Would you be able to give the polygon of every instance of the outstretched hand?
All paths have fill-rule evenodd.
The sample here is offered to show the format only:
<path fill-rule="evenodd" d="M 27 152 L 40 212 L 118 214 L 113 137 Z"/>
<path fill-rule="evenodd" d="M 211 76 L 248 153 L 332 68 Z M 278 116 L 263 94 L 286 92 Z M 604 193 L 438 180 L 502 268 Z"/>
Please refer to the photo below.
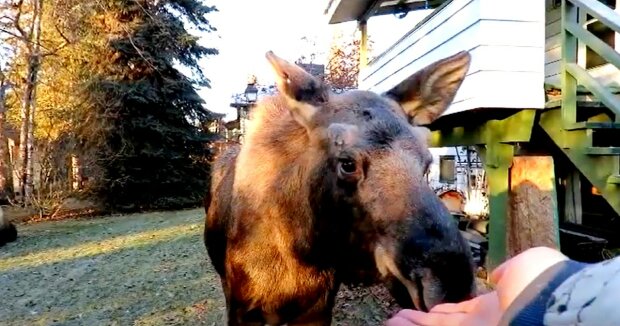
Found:
<path fill-rule="evenodd" d="M 545 247 L 536 247 L 525 251 L 505 262 L 492 272 L 490 276 L 491 283 L 495 284 L 496 290 L 470 300 L 454 304 L 441 304 L 434 307 L 427 313 L 411 310 L 402 310 L 391 319 L 386 322 L 386 326 L 474 326 L 497 325 L 501 319 L 503 314 L 522 291 L 537 277 L 550 267 L 562 261 L 568 260 L 568 257 L 553 249 Z"/>

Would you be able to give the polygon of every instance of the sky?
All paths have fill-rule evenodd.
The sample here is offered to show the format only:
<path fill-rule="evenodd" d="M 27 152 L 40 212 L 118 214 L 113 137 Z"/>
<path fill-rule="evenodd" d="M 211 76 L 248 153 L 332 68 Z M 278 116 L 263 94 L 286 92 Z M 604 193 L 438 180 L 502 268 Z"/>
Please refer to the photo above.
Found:
<path fill-rule="evenodd" d="M 249 75 L 256 75 L 260 84 L 273 84 L 274 76 L 264 54 L 271 49 L 277 55 L 290 61 L 295 61 L 301 54 L 328 50 L 333 29 L 339 28 L 353 36 L 355 32 L 355 22 L 335 25 L 329 25 L 327 16 L 322 15 L 329 0 L 211 0 L 204 3 L 216 6 L 218 12 L 210 13 L 208 17 L 210 22 L 218 31 L 201 35 L 201 44 L 218 49 L 219 55 L 210 56 L 200 62 L 205 74 L 211 81 L 211 89 L 200 89 L 199 94 L 205 99 L 208 110 L 227 114 L 226 120 L 235 119 L 236 115 L 230 105 L 232 93 L 241 93 L 245 89 Z M 373 18 L 368 22 L 369 37 L 374 41 L 375 56 L 380 53 L 410 29 L 427 13 L 415 12 L 400 20 L 392 15 Z M 316 42 L 315 46 L 301 40 L 305 35 Z"/>

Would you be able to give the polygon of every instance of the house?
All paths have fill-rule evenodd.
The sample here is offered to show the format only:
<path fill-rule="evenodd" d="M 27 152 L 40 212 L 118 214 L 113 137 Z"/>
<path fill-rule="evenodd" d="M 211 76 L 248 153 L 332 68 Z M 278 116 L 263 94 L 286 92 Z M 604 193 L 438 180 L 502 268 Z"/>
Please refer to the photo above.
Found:
<path fill-rule="evenodd" d="M 365 46 L 372 18 L 381 15 L 403 15 L 412 10 L 429 9 L 429 14 L 386 50 L 369 62 L 362 61 L 359 79 L 359 88 L 380 92 L 386 91 L 428 64 L 462 50 L 468 50 L 472 56 L 470 68 L 461 88 L 445 114 L 431 125 L 434 153 L 451 158 L 463 146 L 475 148 L 481 157 L 488 182 L 489 217 L 489 266 L 494 267 L 507 257 L 533 245 L 559 246 L 574 257 L 581 258 L 578 248 L 594 248 L 600 252 L 602 243 L 619 248 L 620 216 L 620 98 L 617 93 L 620 79 L 620 9 L 616 0 L 329 0 L 325 14 L 329 24 L 357 21 L 360 32 L 362 57 L 367 58 Z M 591 245 L 572 247 L 573 239 Z"/>
<path fill-rule="evenodd" d="M 267 85 L 259 84 L 255 76 L 251 75 L 248 79 L 248 83 L 244 93 L 233 94 L 231 98 L 231 102 L 230 106 L 237 110 L 237 119 L 225 123 L 225 137 L 227 140 L 239 142 L 241 143 L 246 132 L 246 127 L 250 120 L 250 112 L 253 105 L 263 97 L 274 95 L 278 92 L 275 84 Z M 323 81 L 325 74 L 325 65 L 310 63 L 296 63 L 309 73 Z M 251 99 L 250 91 L 255 98 Z"/>

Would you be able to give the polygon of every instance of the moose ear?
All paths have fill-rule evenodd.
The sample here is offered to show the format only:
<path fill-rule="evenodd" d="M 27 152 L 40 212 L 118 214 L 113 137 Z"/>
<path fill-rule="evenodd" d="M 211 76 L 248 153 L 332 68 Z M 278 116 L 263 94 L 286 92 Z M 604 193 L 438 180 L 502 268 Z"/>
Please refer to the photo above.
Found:
<path fill-rule="evenodd" d="M 424 68 L 408 78 L 384 94 L 386 96 L 394 100 L 400 104 L 409 118 L 410 122 L 414 125 L 424 125 L 429 124 L 438 118 L 447 108 L 450 105 L 463 81 L 469 68 L 470 60 L 470 54 L 466 51 L 462 51 L 454 55 L 443 59 Z"/>
<path fill-rule="evenodd" d="M 287 100 L 288 107 L 295 120 L 307 128 L 312 129 L 312 119 L 318 110 L 321 104 L 327 102 L 329 95 L 327 87 L 319 80 L 307 72 L 297 65 L 289 62 L 277 56 L 272 51 L 268 51 L 266 57 L 276 74 L 276 81 L 278 89 L 284 96 Z"/>

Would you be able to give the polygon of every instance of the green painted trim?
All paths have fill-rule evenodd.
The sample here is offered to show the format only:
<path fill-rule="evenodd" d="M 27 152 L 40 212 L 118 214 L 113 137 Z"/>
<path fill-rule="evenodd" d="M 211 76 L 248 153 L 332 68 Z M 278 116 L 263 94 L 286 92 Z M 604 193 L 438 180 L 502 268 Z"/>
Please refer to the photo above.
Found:
<path fill-rule="evenodd" d="M 507 223 L 509 211 L 509 174 L 510 168 L 514 154 L 514 145 L 496 143 L 492 143 L 478 149 L 483 160 L 487 176 L 489 191 L 489 251 L 486 266 L 488 270 L 494 269 L 507 259 L 508 255 L 507 248 Z"/>
<path fill-rule="evenodd" d="M 615 67 L 620 68 L 620 53 L 617 52 L 611 47 L 606 43 L 602 41 L 596 36 L 579 25 L 573 22 L 566 21 L 564 24 L 566 30 L 583 42 L 590 48 L 596 52 L 602 57 L 615 66 Z"/>
<path fill-rule="evenodd" d="M 579 22 L 579 17 L 578 8 L 566 0 L 562 0 L 561 19 L 562 25 L 561 34 L 562 68 L 561 71 L 562 76 L 561 80 L 562 98 L 562 126 L 568 127 L 577 122 L 577 82 L 576 78 L 567 72 L 566 67 L 567 63 L 577 63 L 578 55 L 578 41 L 576 37 L 568 32 L 564 25 L 567 22 Z"/>
<path fill-rule="evenodd" d="M 566 63 L 565 68 L 565 72 L 577 78 L 578 81 L 589 89 L 599 99 L 616 115 L 620 115 L 620 101 L 607 89 L 603 86 L 597 80 L 590 76 L 588 72 L 575 63 Z"/>
<path fill-rule="evenodd" d="M 588 147 L 585 149 L 585 153 L 589 155 L 601 155 L 616 156 L 620 155 L 620 147 Z"/>
<path fill-rule="evenodd" d="M 550 110 L 542 113 L 539 123 L 543 129 L 562 150 L 570 160 L 583 174 L 600 192 L 616 213 L 620 215 L 620 185 L 608 182 L 610 176 L 618 174 L 620 155 L 588 155 L 588 149 L 591 145 L 587 134 L 588 130 L 577 130 L 567 131 L 562 129 L 561 122 L 561 114 L 560 110 Z"/>
<path fill-rule="evenodd" d="M 471 126 L 459 126 L 451 128 L 438 130 L 432 132 L 430 141 L 431 147 L 473 146 L 494 143 L 502 143 L 525 142 L 530 140 L 533 125 L 537 110 L 530 109 L 526 110 L 521 110 L 509 117 L 502 120 L 489 120 L 479 125 Z"/>
<path fill-rule="evenodd" d="M 598 1 L 594 1 L 588 0 L 589 1 L 577 0 L 568 0 L 577 6 L 581 7 L 587 11 L 591 15 L 616 32 L 620 32 L 620 17 L 614 10 L 609 7 Z"/>
<path fill-rule="evenodd" d="M 620 123 L 616 122 L 587 122 L 583 121 L 585 122 L 578 122 L 569 128 L 565 128 L 568 130 L 572 130 L 589 129 L 593 130 L 608 129 L 620 129 Z"/>

